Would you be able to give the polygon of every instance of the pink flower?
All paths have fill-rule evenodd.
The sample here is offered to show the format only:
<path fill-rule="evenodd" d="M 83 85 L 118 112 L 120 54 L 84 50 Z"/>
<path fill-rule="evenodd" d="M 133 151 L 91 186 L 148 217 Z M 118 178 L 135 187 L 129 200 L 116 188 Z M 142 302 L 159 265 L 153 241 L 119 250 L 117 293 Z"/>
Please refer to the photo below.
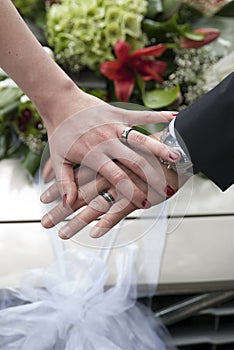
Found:
<path fill-rule="evenodd" d="M 100 67 L 101 72 L 109 79 L 114 81 L 115 90 L 118 100 L 124 102 L 128 101 L 134 88 L 136 75 L 140 75 L 143 80 L 155 80 L 161 83 L 163 82 L 162 74 L 164 74 L 166 67 L 166 63 L 162 61 L 153 60 L 152 57 L 160 57 L 166 49 L 166 45 L 160 44 L 140 49 L 130 53 L 130 45 L 124 41 L 118 40 L 114 48 L 116 56 L 116 60 L 103 62 Z M 145 58 L 150 56 L 151 58 Z"/>
<path fill-rule="evenodd" d="M 204 38 L 200 40 L 194 40 L 184 37 L 180 39 L 179 46 L 181 48 L 188 48 L 186 49 L 195 48 L 199 48 L 213 41 L 220 35 L 220 31 L 216 29 L 212 28 L 201 28 L 193 31 L 194 33 L 199 34 L 203 34 L 204 36 Z"/>

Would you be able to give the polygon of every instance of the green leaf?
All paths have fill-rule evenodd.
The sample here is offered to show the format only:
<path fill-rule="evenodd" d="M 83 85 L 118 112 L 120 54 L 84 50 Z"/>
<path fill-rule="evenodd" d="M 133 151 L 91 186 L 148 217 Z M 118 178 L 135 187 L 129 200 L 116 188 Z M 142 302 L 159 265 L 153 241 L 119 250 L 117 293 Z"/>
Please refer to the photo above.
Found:
<path fill-rule="evenodd" d="M 148 136 L 161 131 L 165 128 L 165 123 L 158 123 L 156 124 L 147 124 L 140 126 L 133 126 L 133 130 L 134 129 L 143 134 Z"/>
<path fill-rule="evenodd" d="M 8 114 L 14 110 L 19 106 L 20 102 L 21 101 L 17 101 L 10 103 L 5 106 L 6 107 L 0 108 L 0 116 L 4 116 Z"/>
<path fill-rule="evenodd" d="M 28 147 L 24 144 L 18 140 L 17 139 L 15 146 L 14 144 L 12 148 L 13 149 L 9 148 L 5 157 L 5 158 L 12 159 L 22 159 L 27 152 L 28 151 Z M 20 142 L 17 142 L 18 141 Z"/>
<path fill-rule="evenodd" d="M 196 33 L 189 31 L 187 32 L 185 32 L 184 35 L 186 38 L 196 41 L 200 41 L 204 39 L 205 35 L 203 34 Z"/>
<path fill-rule="evenodd" d="M 8 143 L 8 139 L 7 135 L 3 134 L 4 135 L 0 135 L 0 160 L 5 158 L 5 156 L 7 152 Z"/>
<path fill-rule="evenodd" d="M 180 90 L 179 85 L 178 85 L 174 87 L 174 88 L 166 90 L 161 89 L 157 89 L 149 91 L 143 91 L 142 97 L 144 105 L 148 107 L 153 109 L 157 109 L 168 106 L 169 105 L 175 101 L 178 96 Z"/>
<path fill-rule="evenodd" d="M 151 134 L 149 131 L 144 128 L 140 126 L 133 126 L 133 129 L 143 134 L 148 136 L 149 135 Z"/>
<path fill-rule="evenodd" d="M 134 129 L 139 132 L 147 136 L 151 135 L 155 133 L 157 133 L 161 131 L 165 128 L 165 123 L 159 123 L 155 124 L 148 124 L 141 126 L 133 126 L 133 130 Z"/>
<path fill-rule="evenodd" d="M 145 17 L 153 19 L 155 16 L 163 11 L 162 1 L 160 0 L 148 0 L 148 5 L 147 12 Z"/>
<path fill-rule="evenodd" d="M 169 18 L 172 17 L 175 12 L 179 9 L 181 1 L 179 0 L 163 0 L 163 14 L 161 20 L 165 19 L 164 20 Z"/>
<path fill-rule="evenodd" d="M 25 155 L 25 157 L 23 161 L 22 160 L 22 164 L 27 171 L 28 171 L 31 176 L 34 176 L 36 172 L 40 165 L 41 158 L 41 154 L 37 154 L 33 152 L 29 149 L 28 149 Z"/>
<path fill-rule="evenodd" d="M 147 19 L 143 20 L 142 24 L 142 28 L 143 30 L 147 35 L 150 39 L 155 38 L 159 41 L 166 42 L 168 41 L 168 33 L 171 33 L 176 34 L 180 36 L 183 36 L 192 34 L 192 33 L 188 24 L 179 24 L 177 23 L 178 17 L 177 13 L 175 15 L 168 20 L 163 22 L 153 21 L 155 20 Z"/>
<path fill-rule="evenodd" d="M 181 5 L 178 11 L 179 16 L 181 24 L 182 23 L 192 23 L 199 18 L 205 17 L 204 16 L 204 14 L 202 12 L 188 4 L 189 3 L 181 3 Z"/>
<path fill-rule="evenodd" d="M 2 108 L 13 102 L 14 102 L 19 99 L 22 95 L 23 94 L 21 90 L 17 88 L 12 88 L 13 87 L 9 88 L 5 88 L 1 90 L 0 91 L 0 108 Z"/>
<path fill-rule="evenodd" d="M 12 88 L 5 88 L 1 90 L 0 91 L 0 109 L 7 107 L 8 105 L 13 103 L 19 100 L 23 93 L 19 88 L 14 88 L 10 87 Z"/>

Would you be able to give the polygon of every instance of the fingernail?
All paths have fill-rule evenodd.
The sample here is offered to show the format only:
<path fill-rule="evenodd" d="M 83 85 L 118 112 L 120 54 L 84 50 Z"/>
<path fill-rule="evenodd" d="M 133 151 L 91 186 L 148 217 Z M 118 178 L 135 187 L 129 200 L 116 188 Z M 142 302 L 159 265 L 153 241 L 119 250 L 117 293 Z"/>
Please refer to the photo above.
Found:
<path fill-rule="evenodd" d="M 69 228 L 65 226 L 63 227 L 59 230 L 59 234 L 58 232 L 60 238 L 63 239 L 69 239 L 71 237 L 71 233 Z"/>
<path fill-rule="evenodd" d="M 173 112 L 172 114 L 173 116 L 177 116 L 179 112 Z"/>
<path fill-rule="evenodd" d="M 175 160 L 179 159 L 180 155 L 178 152 L 174 152 L 170 151 L 168 154 L 170 159 L 174 161 Z"/>
<path fill-rule="evenodd" d="M 142 205 L 144 209 L 147 209 L 151 207 L 151 203 L 146 199 L 145 198 L 142 202 Z"/>
<path fill-rule="evenodd" d="M 66 207 L 67 205 L 67 196 L 66 192 L 63 196 L 63 207 Z"/>
<path fill-rule="evenodd" d="M 48 216 L 49 215 L 46 215 L 42 218 L 41 223 L 43 226 L 43 227 L 48 228 L 49 228 L 53 227 L 53 224 Z"/>
<path fill-rule="evenodd" d="M 102 236 L 103 234 L 103 229 L 102 229 L 98 227 L 94 227 L 90 233 L 90 236 L 93 238 L 98 238 Z"/>
<path fill-rule="evenodd" d="M 165 191 L 168 197 L 169 197 L 175 194 L 175 191 L 171 186 L 167 185 Z"/>
<path fill-rule="evenodd" d="M 46 200 L 47 196 L 44 192 L 40 197 L 40 200 L 43 204 Z"/>

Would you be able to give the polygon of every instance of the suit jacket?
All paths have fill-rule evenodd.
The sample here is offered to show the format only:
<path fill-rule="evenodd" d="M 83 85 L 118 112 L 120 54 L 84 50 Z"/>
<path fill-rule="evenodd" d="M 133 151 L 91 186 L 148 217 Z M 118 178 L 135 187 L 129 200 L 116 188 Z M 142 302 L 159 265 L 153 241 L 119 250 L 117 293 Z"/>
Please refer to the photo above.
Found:
<path fill-rule="evenodd" d="M 201 171 L 206 175 L 224 191 L 234 183 L 234 71 L 213 89 L 204 95 L 178 115 L 175 122 L 175 130 L 178 137 L 178 140 L 182 147 L 190 156 L 196 171 Z"/>

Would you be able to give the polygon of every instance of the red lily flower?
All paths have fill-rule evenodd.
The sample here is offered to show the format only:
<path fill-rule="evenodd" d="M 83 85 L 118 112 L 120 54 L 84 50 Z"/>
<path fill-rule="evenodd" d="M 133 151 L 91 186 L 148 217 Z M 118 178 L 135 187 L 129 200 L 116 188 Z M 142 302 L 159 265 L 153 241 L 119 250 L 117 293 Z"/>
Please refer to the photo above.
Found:
<path fill-rule="evenodd" d="M 140 75 L 143 80 L 156 80 L 162 83 L 164 79 L 160 76 L 164 74 L 166 67 L 166 63 L 162 61 L 158 61 L 151 59 L 145 59 L 145 57 L 160 57 L 166 49 L 166 45 L 160 44 L 153 46 L 136 50 L 132 53 L 130 53 L 130 45 L 124 41 L 118 40 L 114 48 L 116 56 L 116 60 L 103 62 L 100 67 L 101 72 L 109 79 L 114 81 L 115 90 L 118 100 L 124 102 L 128 101 L 132 93 L 135 83 L 135 78 L 137 74 Z"/>
<path fill-rule="evenodd" d="M 204 38 L 198 41 L 189 39 L 185 37 L 182 38 L 179 43 L 179 47 L 182 48 L 188 48 L 186 49 L 195 48 L 199 48 L 213 41 L 220 35 L 220 31 L 216 29 L 212 28 L 202 28 L 194 30 L 194 33 L 201 34 L 205 35 L 204 36 Z"/>

